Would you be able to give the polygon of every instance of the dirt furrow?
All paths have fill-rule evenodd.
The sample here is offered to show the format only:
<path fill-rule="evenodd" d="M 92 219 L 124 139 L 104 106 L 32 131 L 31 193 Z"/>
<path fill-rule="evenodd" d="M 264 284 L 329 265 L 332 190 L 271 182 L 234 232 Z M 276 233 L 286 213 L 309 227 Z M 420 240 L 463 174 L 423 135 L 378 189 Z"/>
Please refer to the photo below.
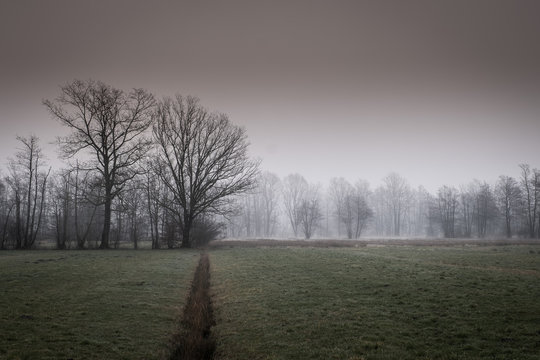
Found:
<path fill-rule="evenodd" d="M 194 275 L 192 285 L 184 311 L 180 332 L 173 337 L 173 347 L 169 359 L 173 360 L 212 359 L 215 348 L 215 340 L 210 331 L 214 323 L 212 304 L 210 294 L 210 278 L 209 259 L 208 254 L 202 254 L 199 263 Z"/>

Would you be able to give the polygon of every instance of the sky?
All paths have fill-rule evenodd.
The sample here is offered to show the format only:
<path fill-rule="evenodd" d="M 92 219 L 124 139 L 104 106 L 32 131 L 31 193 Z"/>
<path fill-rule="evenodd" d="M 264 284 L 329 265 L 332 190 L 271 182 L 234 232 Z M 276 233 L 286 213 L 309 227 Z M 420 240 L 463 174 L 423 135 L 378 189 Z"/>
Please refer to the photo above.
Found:
<path fill-rule="evenodd" d="M 51 163 L 58 164 L 53 140 L 67 131 L 49 115 L 41 101 L 59 96 L 59 87 L 75 79 L 98 79 L 120 89 L 145 88 L 159 97 L 178 94 L 198 96 L 207 109 L 228 114 L 233 123 L 246 128 L 252 156 L 262 159 L 261 168 L 283 176 L 297 171 L 310 181 L 325 184 L 333 177 L 344 177 L 352 182 L 364 178 L 376 187 L 389 172 L 398 172 L 414 186 L 422 185 L 433 192 L 441 185 L 458 186 L 477 179 L 494 183 L 499 175 L 519 176 L 519 163 L 540 167 L 540 1 L 507 0 L 345 1 L 158 1 L 0 0 L 0 162 L 3 166 L 17 149 L 16 135 L 39 135 Z"/>

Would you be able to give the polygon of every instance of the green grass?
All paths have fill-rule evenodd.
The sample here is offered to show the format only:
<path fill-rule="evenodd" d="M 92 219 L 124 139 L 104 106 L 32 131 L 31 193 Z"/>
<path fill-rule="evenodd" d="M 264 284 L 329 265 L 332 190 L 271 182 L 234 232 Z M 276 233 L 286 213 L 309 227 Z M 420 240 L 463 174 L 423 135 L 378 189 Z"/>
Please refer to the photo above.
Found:
<path fill-rule="evenodd" d="M 389 247 L 351 249 L 281 248 L 243 248 L 211 250 L 212 283 L 217 326 L 213 330 L 217 339 L 217 356 L 222 359 L 538 359 L 540 352 L 540 246 L 448 247 Z"/>
<path fill-rule="evenodd" d="M 199 254 L 193 251 L 70 251 L 20 251 L 0 252 L 0 359 L 159 359 L 166 353 L 168 344 L 178 325 Z"/>

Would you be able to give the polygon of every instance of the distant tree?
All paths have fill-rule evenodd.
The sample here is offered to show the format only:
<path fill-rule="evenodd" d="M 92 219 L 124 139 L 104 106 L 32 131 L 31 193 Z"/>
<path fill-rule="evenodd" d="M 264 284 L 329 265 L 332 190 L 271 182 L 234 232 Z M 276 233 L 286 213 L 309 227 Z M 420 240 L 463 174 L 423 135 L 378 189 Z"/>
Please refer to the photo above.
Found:
<path fill-rule="evenodd" d="M 462 236 L 468 238 L 472 237 L 473 221 L 474 212 L 475 204 L 475 187 L 471 184 L 467 186 L 462 186 L 460 190 L 460 208 L 462 228 Z"/>
<path fill-rule="evenodd" d="M 536 169 L 531 170 L 529 164 L 520 164 L 521 172 L 521 185 L 524 201 L 526 222 L 528 230 L 528 236 L 533 239 L 536 235 L 536 226 L 540 197 L 540 171 Z"/>
<path fill-rule="evenodd" d="M 184 98 L 178 95 L 175 99 L 165 99 L 159 103 L 155 116 L 155 122 L 153 128 L 154 137 L 158 145 L 159 173 L 161 179 L 173 195 L 174 203 L 178 205 L 178 209 L 170 207 L 169 210 L 174 211 L 182 229 L 182 247 L 191 247 L 190 235 L 193 223 L 202 213 L 211 214 L 223 213 L 227 208 L 229 196 L 251 190 L 258 172 L 258 163 L 249 159 L 247 151 L 248 145 L 245 129 L 232 124 L 226 115 L 210 113 L 200 105 L 198 99 L 191 97 Z"/>
<path fill-rule="evenodd" d="M 439 188 L 437 201 L 439 218 L 443 232 L 445 238 L 455 238 L 455 231 L 456 213 L 459 202 L 458 199 L 458 193 L 456 189 L 448 186 L 444 186 Z"/>
<path fill-rule="evenodd" d="M 129 191 L 124 192 L 123 196 L 125 213 L 128 224 L 128 234 L 130 239 L 133 244 L 134 249 L 138 249 L 140 239 L 142 235 L 142 230 L 146 225 L 146 218 L 143 214 L 144 202 L 145 199 L 144 188 L 141 177 L 136 181 L 132 182 Z"/>
<path fill-rule="evenodd" d="M 412 233 L 416 236 L 426 235 L 430 227 L 429 210 L 430 201 L 431 196 L 427 190 L 423 186 L 419 186 L 413 193 L 414 199 L 414 206 L 412 210 L 412 216 L 414 219 L 414 225 L 412 229 Z"/>
<path fill-rule="evenodd" d="M 493 193 L 488 183 L 476 181 L 473 184 L 474 203 L 473 212 L 473 217 L 478 237 L 482 238 L 486 236 L 489 223 L 496 218 L 498 211 Z"/>
<path fill-rule="evenodd" d="M 283 179 L 282 193 L 286 215 L 289 221 L 295 237 L 298 236 L 298 232 L 301 220 L 300 215 L 300 207 L 308 189 L 308 184 L 301 174 L 290 174 Z"/>
<path fill-rule="evenodd" d="M 317 187 L 313 186 L 308 186 L 307 190 L 304 193 L 303 197 L 300 201 L 298 211 L 299 223 L 306 239 L 310 239 L 313 235 L 319 223 L 323 219 L 322 213 L 320 208 L 319 191 Z"/>
<path fill-rule="evenodd" d="M 50 172 L 50 168 L 47 172 L 41 171 L 42 165 L 42 151 L 38 143 L 39 139 L 33 135 L 28 137 L 17 137 L 23 147 L 16 153 L 15 159 L 11 159 L 9 164 L 10 174 L 8 181 L 15 194 L 16 220 L 16 248 L 21 248 L 28 249 L 33 247 L 37 238 L 42 222 L 46 199 L 47 181 Z"/>
<path fill-rule="evenodd" d="M 52 179 L 52 186 L 49 187 L 52 211 L 54 219 L 53 226 L 55 230 L 56 238 L 56 245 L 57 249 L 65 249 L 70 241 L 69 230 L 70 215 L 72 211 L 72 202 L 73 195 L 71 192 L 71 172 L 65 170 L 58 173 Z"/>
<path fill-rule="evenodd" d="M 143 186 L 145 193 L 146 207 L 151 237 L 152 249 L 160 249 L 160 225 L 159 227 L 160 216 L 163 212 L 160 199 L 161 201 L 164 191 L 164 186 L 162 181 L 160 181 L 158 175 L 152 169 L 151 159 L 148 159 L 144 167 L 146 170 L 143 177 Z"/>
<path fill-rule="evenodd" d="M 149 141 L 140 136 L 151 124 L 151 115 L 155 102 L 153 96 L 144 90 L 140 89 L 135 89 L 128 93 L 100 82 L 76 80 L 60 88 L 62 93 L 55 101 L 45 100 L 44 104 L 48 109 L 53 117 L 72 131 L 70 135 L 58 139 L 65 157 L 71 157 L 84 150 L 90 150 L 93 155 L 93 160 L 89 168 L 94 168 L 100 173 L 103 190 L 104 217 L 100 248 L 109 248 L 109 237 L 111 225 L 111 206 L 114 199 L 122 192 L 128 181 L 135 176 L 135 165 L 142 157 L 148 149 Z"/>
<path fill-rule="evenodd" d="M 496 186 L 496 193 L 499 205 L 505 220 L 505 230 L 507 238 L 512 238 L 513 232 L 512 233 L 514 219 L 516 218 L 520 206 L 521 190 L 518 183 L 514 178 L 507 176 L 500 176 Z"/>
<path fill-rule="evenodd" d="M 98 175 L 91 171 L 86 171 L 80 168 L 78 161 L 73 169 L 70 170 L 71 174 L 73 201 L 73 224 L 76 241 L 76 245 L 77 249 L 83 249 L 88 245 L 91 234 L 98 231 L 98 223 L 96 220 L 96 215 L 101 202 L 103 189 Z"/>
<path fill-rule="evenodd" d="M 393 227 L 393 236 L 399 236 L 402 224 L 402 217 L 406 210 L 410 196 L 410 188 L 405 178 L 396 173 L 391 173 L 383 179 L 385 186 L 385 197 L 392 217 Z"/>
<path fill-rule="evenodd" d="M 0 250 L 5 249 L 8 239 L 10 219 L 14 205 L 14 203 L 9 201 L 9 188 L 5 182 L 0 178 Z"/>
<path fill-rule="evenodd" d="M 345 224 L 345 228 L 348 239 L 352 238 L 352 224 L 354 216 L 352 212 L 352 200 L 351 195 L 353 192 L 353 187 L 349 182 L 342 177 L 337 178 L 333 178 L 330 180 L 329 193 L 331 201 L 334 207 L 334 214 L 337 221 L 337 225 L 338 237 L 341 236 L 341 224 Z"/>
<path fill-rule="evenodd" d="M 274 228 L 277 222 L 278 212 L 279 195 L 281 188 L 281 182 L 278 176 L 270 172 L 263 172 L 259 178 L 258 184 L 258 188 L 261 199 L 263 216 L 264 236 L 272 236 L 274 233 Z"/>
<path fill-rule="evenodd" d="M 330 189 L 332 189 L 331 194 L 336 210 L 339 222 L 344 225 L 348 239 L 359 238 L 369 218 L 373 217 L 373 212 L 367 202 L 367 195 L 369 192 L 369 185 L 365 182 L 360 181 L 354 186 L 350 185 L 344 178 L 335 178 L 331 180 Z"/>
<path fill-rule="evenodd" d="M 349 201 L 352 203 L 352 211 L 354 216 L 353 221 L 353 230 L 352 234 L 355 239 L 359 239 L 369 219 L 373 217 L 373 211 L 370 207 L 368 203 L 367 198 L 370 192 L 369 189 L 369 184 L 365 181 L 358 181 L 355 185 Z"/>

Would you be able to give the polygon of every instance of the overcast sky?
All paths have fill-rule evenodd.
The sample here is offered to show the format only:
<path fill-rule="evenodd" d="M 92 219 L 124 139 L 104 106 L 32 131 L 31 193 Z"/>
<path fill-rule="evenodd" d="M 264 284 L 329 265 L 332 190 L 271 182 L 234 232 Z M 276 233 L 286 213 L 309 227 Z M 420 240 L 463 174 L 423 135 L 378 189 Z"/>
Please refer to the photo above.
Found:
<path fill-rule="evenodd" d="M 262 168 L 284 176 L 295 171 L 312 181 L 326 183 L 331 177 L 342 176 L 352 181 L 362 177 L 375 186 L 392 170 L 401 174 L 414 186 L 422 184 L 432 191 L 445 184 L 458 186 L 475 178 L 494 182 L 500 174 L 517 175 L 521 161 L 540 168 L 540 1 L 454 1 L 152 1 L 14 1 L 0 0 L 0 162 L 15 153 L 15 135 L 37 134 L 45 144 L 66 131 L 50 117 L 41 102 L 58 96 L 60 86 L 76 78 L 100 80 L 123 89 L 143 87 L 159 96 L 177 93 L 198 96 L 207 108 L 228 114 L 233 122 L 247 129 L 253 156 L 262 158 Z"/>

